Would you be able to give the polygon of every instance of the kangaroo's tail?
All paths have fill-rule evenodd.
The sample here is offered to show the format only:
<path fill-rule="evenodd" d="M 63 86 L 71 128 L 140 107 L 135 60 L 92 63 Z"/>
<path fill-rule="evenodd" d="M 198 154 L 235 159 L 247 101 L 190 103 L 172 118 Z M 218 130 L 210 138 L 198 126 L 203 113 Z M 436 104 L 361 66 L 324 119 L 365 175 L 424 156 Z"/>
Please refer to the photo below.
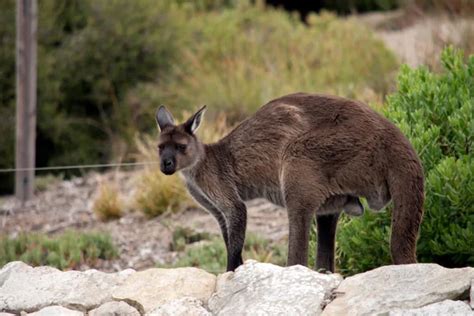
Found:
<path fill-rule="evenodd" d="M 423 172 L 421 164 L 413 149 L 410 148 L 408 157 L 400 159 L 392 167 L 389 173 L 388 178 L 389 189 L 394 205 L 392 216 L 391 231 L 391 244 L 390 244 L 392 260 L 394 264 L 416 263 L 416 246 L 418 234 L 423 215 L 424 191 L 424 187 Z"/>

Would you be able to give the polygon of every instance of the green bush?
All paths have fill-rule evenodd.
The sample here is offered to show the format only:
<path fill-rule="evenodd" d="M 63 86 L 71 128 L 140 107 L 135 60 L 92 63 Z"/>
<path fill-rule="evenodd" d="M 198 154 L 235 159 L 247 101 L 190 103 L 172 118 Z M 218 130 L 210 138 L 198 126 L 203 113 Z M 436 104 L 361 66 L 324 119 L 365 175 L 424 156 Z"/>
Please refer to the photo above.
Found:
<path fill-rule="evenodd" d="M 117 257 L 117 251 L 109 235 L 98 233 L 82 233 L 71 231 L 67 231 L 61 235 L 54 237 L 49 237 L 43 234 L 22 234 L 15 238 L 4 237 L 0 238 L 0 267 L 11 261 L 19 260 L 34 266 L 47 265 L 55 267 L 59 269 L 72 269 L 77 268 L 84 263 L 93 266 L 96 261 L 100 259 L 107 260 Z"/>
<path fill-rule="evenodd" d="M 389 97 L 385 112 L 386 116 L 394 122 L 410 140 L 416 149 L 424 166 L 426 189 L 425 214 L 418 242 L 418 261 L 423 262 L 435 262 L 447 267 L 474 266 L 474 163 L 473 156 L 474 122 L 474 55 L 464 64 L 462 52 L 448 48 L 442 54 L 443 73 L 437 74 L 431 73 L 425 68 L 411 69 L 406 66 L 402 67 L 398 79 L 398 92 Z M 340 271 L 346 274 L 352 274 L 390 263 L 390 256 L 388 244 L 390 228 L 390 207 L 387 212 L 382 214 L 371 214 L 367 211 L 364 217 L 341 221 L 338 236 L 338 264 Z"/>
<path fill-rule="evenodd" d="M 226 111 L 232 123 L 255 110 L 271 99 L 284 94 L 301 91 L 333 93 L 352 97 L 359 94 L 364 90 L 370 90 L 381 96 L 388 91 L 392 81 L 391 73 L 395 71 L 397 65 L 394 57 L 369 30 L 353 21 L 339 19 L 331 14 L 311 15 L 308 20 L 309 25 L 305 25 L 299 18 L 286 12 L 247 4 L 243 1 L 236 8 L 210 12 L 205 15 L 191 15 L 187 23 L 191 33 L 180 63 L 175 65 L 171 74 L 156 84 L 141 85 L 133 93 L 145 103 L 152 105 L 165 101 L 174 111 L 179 113 L 179 109 L 192 109 L 201 104 L 207 104 L 211 110 Z"/>

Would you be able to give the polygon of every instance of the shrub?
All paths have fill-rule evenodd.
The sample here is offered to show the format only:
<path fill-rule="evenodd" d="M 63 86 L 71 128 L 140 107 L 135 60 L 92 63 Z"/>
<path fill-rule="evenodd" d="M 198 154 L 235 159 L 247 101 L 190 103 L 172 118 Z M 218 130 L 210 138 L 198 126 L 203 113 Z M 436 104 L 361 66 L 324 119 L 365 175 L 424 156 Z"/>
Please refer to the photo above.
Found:
<path fill-rule="evenodd" d="M 402 131 L 410 140 L 416 149 L 424 166 L 426 189 L 425 214 L 418 242 L 418 259 L 422 262 L 435 262 L 448 267 L 454 267 L 474 265 L 474 164 L 473 156 L 474 112 L 474 56 L 470 57 L 466 65 L 463 61 L 463 53 L 449 48 L 444 51 L 441 59 L 445 71 L 440 74 L 431 73 L 425 68 L 411 69 L 406 66 L 402 67 L 398 79 L 398 92 L 389 97 L 385 113 Z M 363 217 L 349 220 L 340 226 L 338 237 L 338 263 L 340 271 L 346 274 L 358 273 L 390 262 L 389 246 L 390 209 L 384 214 L 371 214 L 367 212 Z"/>
<path fill-rule="evenodd" d="M 123 212 L 123 203 L 120 198 L 117 188 L 110 184 L 104 183 L 99 186 L 98 194 L 94 201 L 93 206 L 93 210 L 96 215 L 99 219 L 104 221 L 121 217 Z"/>
<path fill-rule="evenodd" d="M 179 257 L 178 261 L 168 267 L 179 267 L 190 266 L 199 267 L 213 273 L 221 273 L 225 271 L 226 263 L 226 250 L 224 242 L 221 237 L 214 237 L 207 241 L 206 240 L 193 244 L 186 247 L 184 253 Z M 279 265 L 285 265 L 286 261 L 286 247 L 279 245 L 275 245 L 255 234 L 249 233 L 247 235 L 243 251 L 243 259 L 254 259 L 263 262 L 270 262 Z"/>
<path fill-rule="evenodd" d="M 148 84 L 138 89 L 142 103 L 157 104 L 163 100 L 174 109 L 187 109 L 194 108 L 201 104 L 207 104 L 211 110 L 216 109 L 227 113 L 232 122 L 255 110 L 263 104 L 271 99 L 284 94 L 300 91 L 335 93 L 351 97 L 365 89 L 373 90 L 378 94 L 384 94 L 389 90 L 391 83 L 391 73 L 395 71 L 397 65 L 394 57 L 370 31 L 353 20 L 341 20 L 330 14 L 311 15 L 308 20 L 309 25 L 303 24 L 298 18 L 283 11 L 248 5 L 244 3 L 234 8 L 209 13 L 205 16 L 197 15 L 189 17 L 188 25 L 192 32 L 189 38 L 188 49 L 184 50 L 181 62 L 173 67 L 173 72 L 156 85 Z"/>
<path fill-rule="evenodd" d="M 110 236 L 102 233 L 81 233 L 73 231 L 67 231 L 61 235 L 54 237 L 49 237 L 43 234 L 24 233 L 15 238 L 4 237 L 0 238 L 0 267 L 11 261 L 20 260 L 33 266 L 48 265 L 61 269 L 72 269 L 79 268 L 83 263 L 92 266 L 98 260 L 108 260 L 117 257 L 117 250 L 113 244 Z"/>

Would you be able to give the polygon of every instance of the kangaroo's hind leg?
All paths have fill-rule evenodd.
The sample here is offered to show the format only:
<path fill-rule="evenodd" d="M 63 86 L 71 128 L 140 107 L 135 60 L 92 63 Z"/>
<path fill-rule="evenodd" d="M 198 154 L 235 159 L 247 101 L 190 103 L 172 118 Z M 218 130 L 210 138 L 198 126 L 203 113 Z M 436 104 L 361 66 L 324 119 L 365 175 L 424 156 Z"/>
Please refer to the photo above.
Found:
<path fill-rule="evenodd" d="M 287 265 L 294 265 L 298 264 L 307 266 L 308 260 L 308 248 L 310 227 L 316 210 L 321 207 L 326 198 L 325 190 L 325 186 L 318 181 L 320 179 L 310 167 L 306 169 L 303 163 L 294 163 L 287 168 L 283 180 L 284 185 L 283 189 L 284 193 L 284 197 L 288 213 L 289 225 L 288 256 Z"/>
<path fill-rule="evenodd" d="M 338 213 L 334 213 L 336 214 L 320 215 L 316 217 L 317 225 L 317 234 L 318 238 L 317 245 L 317 252 L 315 270 L 322 270 L 334 272 L 335 267 L 334 264 L 335 242 L 336 232 L 339 215 Z"/>

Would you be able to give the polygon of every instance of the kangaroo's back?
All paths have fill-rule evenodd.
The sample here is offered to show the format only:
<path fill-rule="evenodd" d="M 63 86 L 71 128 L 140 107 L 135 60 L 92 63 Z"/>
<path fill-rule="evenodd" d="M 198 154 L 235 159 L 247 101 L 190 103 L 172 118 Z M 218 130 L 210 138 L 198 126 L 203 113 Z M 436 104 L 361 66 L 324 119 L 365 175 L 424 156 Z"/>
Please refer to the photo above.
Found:
<path fill-rule="evenodd" d="M 387 128 L 392 128 L 391 124 L 381 116 L 364 104 L 354 101 L 334 96 L 314 94 L 296 93 L 272 100 L 263 106 L 252 116 L 240 124 L 228 135 L 221 142 L 226 144 L 233 156 L 237 175 L 242 178 L 244 182 L 253 181 L 269 184 L 278 184 L 282 162 L 289 149 L 307 135 L 316 142 L 332 135 L 336 135 L 340 142 L 342 153 L 347 153 L 347 159 L 353 157 L 354 151 L 364 150 L 361 148 L 354 148 L 357 144 L 369 142 L 374 139 L 373 134 L 378 133 Z M 306 150 L 304 147 L 297 150 Z M 353 146 L 352 150 L 347 146 Z"/>

